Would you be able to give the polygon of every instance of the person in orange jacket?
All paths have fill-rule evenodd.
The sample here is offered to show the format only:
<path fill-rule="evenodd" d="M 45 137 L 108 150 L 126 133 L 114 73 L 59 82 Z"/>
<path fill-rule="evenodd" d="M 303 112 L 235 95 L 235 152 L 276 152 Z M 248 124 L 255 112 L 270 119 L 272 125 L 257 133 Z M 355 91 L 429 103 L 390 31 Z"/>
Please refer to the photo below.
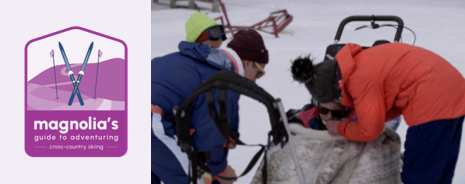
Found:
<path fill-rule="evenodd" d="M 462 130 L 465 112 L 465 80 L 461 73 L 443 58 L 428 50 L 410 45 L 396 42 L 383 44 L 362 50 L 361 46 L 348 43 L 336 55 L 335 60 L 326 60 L 315 65 L 310 59 L 305 60 L 299 59 L 294 61 L 291 68 L 294 79 L 304 84 L 310 92 L 313 98 L 322 103 L 337 100 L 343 105 L 350 108 L 354 108 L 358 116 L 357 122 L 346 118 L 339 121 L 328 121 L 326 125 L 330 134 L 338 134 L 351 141 L 368 141 L 376 139 L 383 130 L 384 122 L 402 115 L 409 126 L 405 143 L 404 162 L 401 177 L 404 184 L 415 183 L 451 183 L 459 153 Z"/>

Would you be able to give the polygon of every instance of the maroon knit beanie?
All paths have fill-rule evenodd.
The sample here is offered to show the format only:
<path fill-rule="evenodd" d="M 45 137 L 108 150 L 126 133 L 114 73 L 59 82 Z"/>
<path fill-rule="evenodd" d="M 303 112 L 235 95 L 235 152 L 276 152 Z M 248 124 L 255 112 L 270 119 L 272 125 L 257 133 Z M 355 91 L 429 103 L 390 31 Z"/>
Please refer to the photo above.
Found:
<path fill-rule="evenodd" d="M 263 38 L 261 36 L 258 32 L 252 29 L 247 29 L 245 30 L 241 30 L 236 33 L 233 38 L 228 44 L 227 46 L 235 51 L 241 59 L 241 60 L 245 60 L 254 61 L 254 62 L 268 64 L 268 52 L 264 44 Z"/>

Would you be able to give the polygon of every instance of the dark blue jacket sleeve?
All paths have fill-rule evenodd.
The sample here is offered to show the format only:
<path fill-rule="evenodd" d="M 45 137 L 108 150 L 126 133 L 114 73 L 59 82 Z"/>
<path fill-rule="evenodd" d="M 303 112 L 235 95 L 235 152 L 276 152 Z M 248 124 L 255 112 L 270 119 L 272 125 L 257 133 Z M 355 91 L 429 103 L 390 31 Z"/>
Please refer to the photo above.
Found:
<path fill-rule="evenodd" d="M 194 103 L 194 110 L 192 114 L 192 127 L 195 131 L 192 137 L 193 137 L 194 147 L 196 151 L 200 151 L 207 150 L 210 152 L 211 161 L 207 164 L 213 175 L 217 175 L 222 172 L 223 172 L 227 165 L 227 150 L 223 147 L 226 140 L 221 134 L 217 128 L 214 121 L 209 117 L 209 110 L 205 100 L 205 95 L 200 95 Z M 238 106 L 239 94 L 231 91 L 227 91 L 227 117 L 230 128 L 232 132 L 238 134 Z M 214 90 L 213 93 L 215 97 L 217 103 L 217 91 L 219 90 Z M 216 102 L 217 111 L 219 114 L 219 106 Z"/>
<path fill-rule="evenodd" d="M 321 128 L 318 122 L 317 118 L 314 118 L 309 121 L 309 126 L 310 124 L 311 129 L 318 130 L 322 129 Z"/>

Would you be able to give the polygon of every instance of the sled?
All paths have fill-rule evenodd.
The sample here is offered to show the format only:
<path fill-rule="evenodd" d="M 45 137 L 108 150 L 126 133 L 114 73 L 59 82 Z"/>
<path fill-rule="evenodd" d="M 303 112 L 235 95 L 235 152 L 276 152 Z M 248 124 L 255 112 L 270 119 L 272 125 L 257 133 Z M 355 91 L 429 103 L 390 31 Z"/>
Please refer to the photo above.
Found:
<path fill-rule="evenodd" d="M 400 17 L 396 16 L 378 16 L 373 15 L 369 16 L 350 16 L 342 20 L 339 26 L 334 39 L 334 44 L 328 45 L 326 51 L 325 56 L 325 60 L 334 60 L 335 57 L 338 51 L 347 44 L 343 43 L 343 44 L 339 43 L 342 33 L 346 24 L 350 22 L 359 21 L 369 21 L 372 23 L 369 25 L 363 25 L 355 29 L 358 30 L 364 28 L 369 28 L 376 29 L 381 27 L 388 26 L 397 27 L 396 32 L 394 39 L 394 42 L 398 42 L 401 38 L 402 33 L 404 26 L 404 22 Z M 397 25 L 385 24 L 378 25 L 375 21 L 392 21 L 397 22 Z M 385 43 L 389 43 L 389 41 L 383 40 L 376 40 L 373 45 L 374 46 Z M 370 46 L 362 46 L 362 49 L 370 48 Z"/>
<path fill-rule="evenodd" d="M 240 30 L 247 29 L 253 29 L 267 33 L 275 35 L 276 38 L 278 38 L 278 33 L 282 31 L 293 20 L 293 16 L 289 14 L 285 9 L 272 12 L 270 14 L 267 18 L 257 23 L 250 26 L 235 26 L 230 23 L 225 6 L 221 0 L 218 0 L 222 13 L 223 11 L 223 15 L 214 19 L 219 20 L 225 29 L 225 33 L 231 33 L 233 36 L 235 32 Z M 226 21 L 226 25 L 225 22 L 223 22 Z"/>
<path fill-rule="evenodd" d="M 239 75 L 231 71 L 223 70 L 214 74 L 205 81 L 188 97 L 184 100 L 182 104 L 174 108 L 175 114 L 175 120 L 177 135 L 177 143 L 181 150 L 187 154 L 189 159 L 192 176 L 189 174 L 189 182 L 196 184 L 199 177 L 204 173 L 210 173 L 206 163 L 210 161 L 210 156 L 208 150 L 194 150 L 193 144 L 190 132 L 191 128 L 190 124 L 193 107 L 191 107 L 198 96 L 205 94 L 205 98 L 208 105 L 210 118 L 213 119 L 222 136 L 228 141 L 236 143 L 236 145 L 247 145 L 242 141 L 229 129 L 229 125 L 227 121 L 226 106 L 226 90 L 230 90 L 249 97 L 262 103 L 267 109 L 271 125 L 271 130 L 268 134 L 268 140 L 267 145 L 254 145 L 262 147 L 258 153 L 254 156 L 245 170 L 239 177 L 243 176 L 251 170 L 262 154 L 265 154 L 264 161 L 263 177 L 265 181 L 267 177 L 266 170 L 266 152 L 271 144 L 285 146 L 288 142 L 294 156 L 293 159 L 296 165 L 296 170 L 298 174 L 301 184 L 303 184 L 303 177 L 296 155 L 293 141 L 288 125 L 287 117 L 284 111 L 283 105 L 280 99 L 276 99 L 259 86 L 254 82 Z M 212 91 L 218 89 L 218 98 L 214 97 Z M 219 107 L 219 114 L 216 108 Z"/>

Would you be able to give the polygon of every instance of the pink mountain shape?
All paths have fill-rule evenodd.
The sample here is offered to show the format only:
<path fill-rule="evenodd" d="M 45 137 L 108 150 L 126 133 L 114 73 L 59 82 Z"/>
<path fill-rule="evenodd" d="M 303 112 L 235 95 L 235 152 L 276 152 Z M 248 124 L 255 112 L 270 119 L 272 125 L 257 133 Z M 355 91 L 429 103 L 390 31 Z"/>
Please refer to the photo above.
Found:
<path fill-rule="evenodd" d="M 56 65 L 56 75 L 58 94 L 59 99 L 56 101 L 56 96 L 54 72 L 53 66 L 42 72 L 27 82 L 27 104 L 28 110 L 124 110 L 125 104 L 125 66 L 125 61 L 121 57 L 99 62 L 98 80 L 97 85 L 96 99 L 94 97 L 96 77 L 97 67 L 97 63 L 88 64 L 85 70 L 79 86 L 79 89 L 84 102 L 84 106 L 80 106 L 77 96 L 75 96 L 72 106 L 68 106 L 69 99 L 74 88 L 65 65 Z M 71 68 L 76 79 L 78 77 L 82 64 L 72 64 Z"/>

